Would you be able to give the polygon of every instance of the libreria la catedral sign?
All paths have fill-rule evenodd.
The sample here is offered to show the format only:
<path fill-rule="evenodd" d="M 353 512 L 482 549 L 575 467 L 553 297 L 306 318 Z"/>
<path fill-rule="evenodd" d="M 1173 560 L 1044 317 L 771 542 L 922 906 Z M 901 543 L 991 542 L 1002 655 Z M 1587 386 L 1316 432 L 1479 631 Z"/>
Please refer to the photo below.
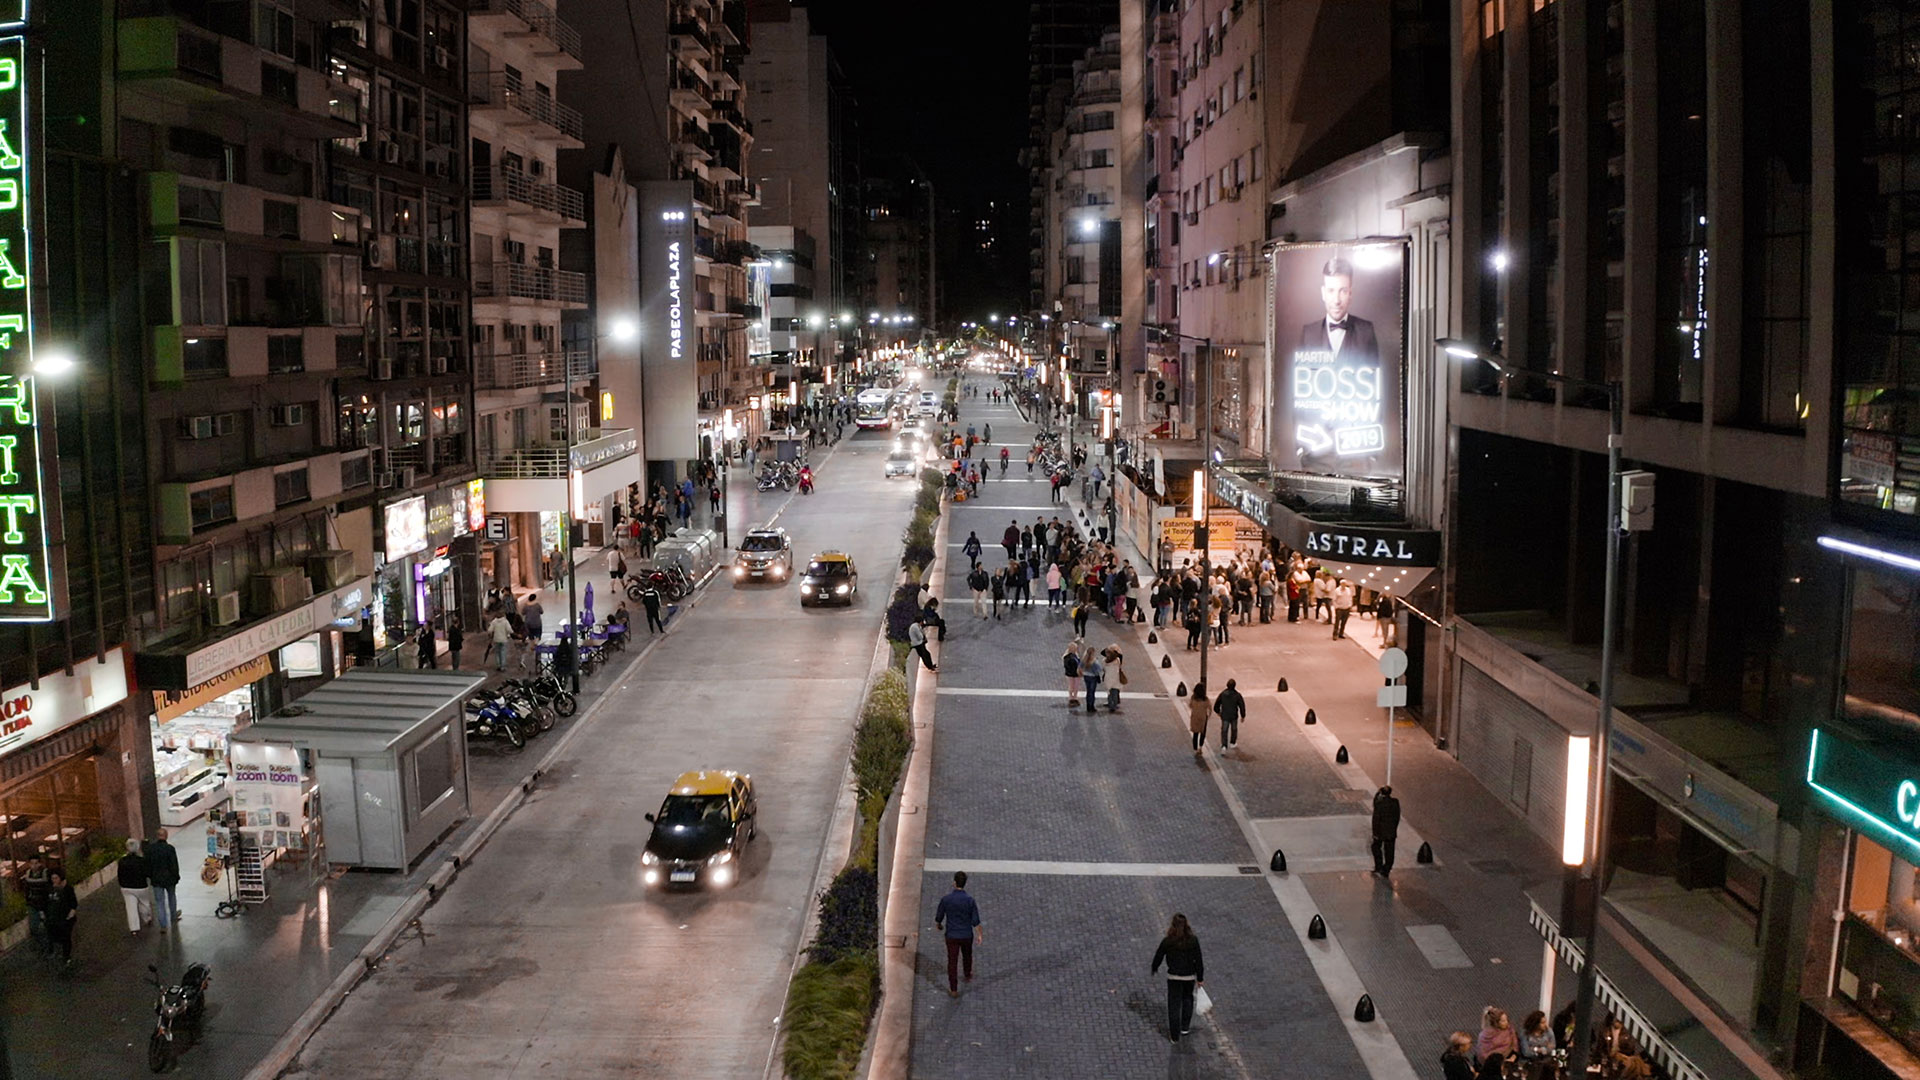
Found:
<path fill-rule="evenodd" d="M 1808 785 L 1826 799 L 1830 810 L 1909 861 L 1920 861 L 1920 764 L 1908 762 L 1880 747 L 1868 748 L 1823 729 L 1815 729 L 1811 737 L 1806 777 Z"/>
<path fill-rule="evenodd" d="M 38 398 L 30 369 L 32 353 L 32 308 L 29 284 L 29 225 L 33 203 L 29 183 L 25 39 L 18 32 L 24 20 L 25 4 L 15 0 L 0 3 L 0 93 L 0 622 L 49 622 L 54 615 L 49 573 L 48 521 L 42 472 Z"/>

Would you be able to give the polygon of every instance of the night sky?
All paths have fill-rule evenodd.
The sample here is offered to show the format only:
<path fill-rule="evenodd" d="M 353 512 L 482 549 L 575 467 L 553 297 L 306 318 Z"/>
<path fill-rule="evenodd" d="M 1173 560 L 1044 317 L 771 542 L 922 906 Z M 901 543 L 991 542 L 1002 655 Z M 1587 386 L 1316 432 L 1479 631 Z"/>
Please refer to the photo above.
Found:
<path fill-rule="evenodd" d="M 895 0 L 818 0 L 808 6 L 816 29 L 825 31 L 857 97 L 865 159 L 882 168 L 886 151 L 899 148 L 912 156 L 933 183 L 939 204 L 964 211 L 966 221 L 981 216 L 989 199 L 1004 206 L 1000 266 L 976 268 L 941 260 L 947 279 L 944 318 L 979 318 L 976 307 L 1024 305 L 1026 286 L 1026 173 L 1017 160 L 1027 138 L 1027 5 L 1010 0 L 975 5 L 941 0 L 903 5 Z M 942 233 L 936 240 L 943 247 L 958 239 Z"/>

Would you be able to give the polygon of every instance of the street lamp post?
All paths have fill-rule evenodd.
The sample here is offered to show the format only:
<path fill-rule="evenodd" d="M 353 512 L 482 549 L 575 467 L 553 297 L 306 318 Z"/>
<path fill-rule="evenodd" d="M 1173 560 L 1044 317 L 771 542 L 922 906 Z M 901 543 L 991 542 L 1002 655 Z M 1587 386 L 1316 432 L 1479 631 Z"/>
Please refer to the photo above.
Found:
<path fill-rule="evenodd" d="M 1214 630 L 1210 623 L 1211 583 L 1210 537 L 1211 478 L 1213 459 L 1211 414 L 1212 338 L 1187 334 L 1162 326 L 1149 325 L 1148 329 L 1173 338 L 1197 343 L 1200 347 L 1200 372 L 1197 381 L 1199 400 L 1196 404 L 1200 417 L 1200 436 L 1202 467 L 1196 474 L 1196 482 L 1200 489 L 1195 492 L 1196 522 L 1195 538 L 1199 551 L 1203 587 L 1200 600 L 1203 623 L 1199 663 L 1199 684 L 1206 684 L 1208 670 L 1209 644 Z"/>
<path fill-rule="evenodd" d="M 1588 881 L 1585 890 L 1576 892 L 1584 939 L 1584 963 L 1578 975 L 1572 1053 L 1589 1053 L 1597 985 L 1598 916 L 1604 880 L 1608 837 L 1608 791 L 1613 715 L 1619 555 L 1622 535 L 1626 530 L 1622 515 L 1623 387 L 1617 378 L 1601 382 L 1541 371 L 1524 373 L 1569 388 L 1605 391 L 1609 410 L 1607 506 L 1605 514 L 1606 542 L 1598 714 L 1592 745 L 1587 800 L 1579 809 L 1587 815 L 1587 855 L 1577 872 Z M 1514 373 L 1502 355 L 1458 339 L 1442 338 L 1435 343 L 1452 358 L 1484 361 L 1503 379 Z M 1574 885 L 1571 867 L 1566 888 Z M 1569 805 L 1565 813 L 1573 814 L 1576 807 Z M 1575 1065 L 1584 1072 L 1583 1061 Z"/>

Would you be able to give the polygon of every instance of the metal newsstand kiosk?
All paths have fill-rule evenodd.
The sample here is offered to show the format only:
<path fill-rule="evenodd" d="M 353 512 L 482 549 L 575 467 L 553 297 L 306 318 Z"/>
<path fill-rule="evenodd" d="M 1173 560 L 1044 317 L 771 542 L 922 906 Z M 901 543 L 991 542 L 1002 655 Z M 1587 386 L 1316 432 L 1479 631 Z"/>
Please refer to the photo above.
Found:
<path fill-rule="evenodd" d="M 438 671 L 402 672 L 355 669 L 302 697 L 294 705 L 233 734 L 236 741 L 289 745 L 304 752 L 317 782 L 324 813 L 325 841 L 329 862 L 362 868 L 406 870 L 470 812 L 462 700 L 485 681 L 485 675 Z"/>

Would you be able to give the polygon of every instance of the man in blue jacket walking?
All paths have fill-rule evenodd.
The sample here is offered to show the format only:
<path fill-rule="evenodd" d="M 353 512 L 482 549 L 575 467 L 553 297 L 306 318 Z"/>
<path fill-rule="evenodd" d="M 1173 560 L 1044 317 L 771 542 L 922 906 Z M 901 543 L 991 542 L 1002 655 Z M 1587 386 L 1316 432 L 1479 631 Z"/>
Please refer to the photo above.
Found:
<path fill-rule="evenodd" d="M 939 901 L 934 920 L 936 929 L 944 928 L 950 995 L 957 998 L 959 994 L 960 965 L 963 960 L 965 981 L 971 982 L 973 977 L 973 946 L 983 938 L 982 923 L 976 902 L 965 890 L 967 875 L 963 870 L 954 874 L 954 889 Z"/>

